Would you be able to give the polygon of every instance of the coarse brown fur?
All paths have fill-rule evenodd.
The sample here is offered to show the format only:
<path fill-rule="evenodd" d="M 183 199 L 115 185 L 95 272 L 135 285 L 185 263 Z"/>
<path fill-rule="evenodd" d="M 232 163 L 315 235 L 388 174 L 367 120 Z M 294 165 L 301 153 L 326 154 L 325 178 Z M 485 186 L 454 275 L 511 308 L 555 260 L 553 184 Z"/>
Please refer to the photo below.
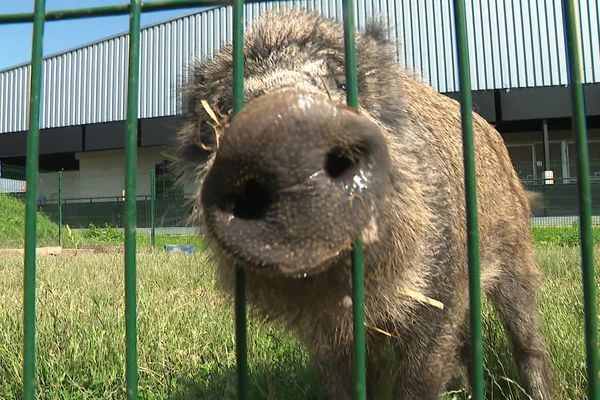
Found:
<path fill-rule="evenodd" d="M 368 388 L 371 399 L 439 399 L 456 366 L 468 364 L 468 278 L 460 111 L 457 102 L 438 93 L 396 63 L 394 46 L 386 42 L 380 30 L 373 29 L 374 34 L 358 34 L 357 42 L 360 115 L 377 124 L 386 144 L 391 166 L 384 195 L 369 200 L 374 218 L 355 229 L 365 237 L 365 300 L 368 358 Z M 481 285 L 503 320 L 513 344 L 518 368 L 525 388 L 534 399 L 551 398 L 551 373 L 540 330 L 534 295 L 541 275 L 534 261 L 529 226 L 530 209 L 526 195 L 513 167 L 500 134 L 481 117 L 474 114 L 481 262 Z M 317 273 L 298 278 L 279 273 L 266 274 L 247 264 L 248 301 L 262 314 L 284 322 L 310 349 L 331 400 L 352 398 L 352 318 L 349 252 L 346 246 Z M 334 105 L 345 101 L 343 82 L 343 38 L 340 25 L 308 12 L 288 10 L 267 14 L 247 32 L 245 46 L 245 98 L 251 111 L 252 100 L 284 88 L 327 97 Z M 199 226 L 211 221 L 202 203 L 201 187 L 219 155 L 220 141 L 228 137 L 228 122 L 215 122 L 199 102 L 205 99 L 221 117 L 228 114 L 232 106 L 232 47 L 225 47 L 215 58 L 196 67 L 194 78 L 184 92 L 187 108 L 186 119 L 178 138 L 178 169 L 195 179 L 198 186 L 195 221 Z M 241 259 L 223 246 L 209 223 L 206 235 L 218 266 L 223 289 L 232 291 L 235 262 Z M 405 293 L 409 289 L 444 303 L 443 310 L 421 302 Z M 314 229 L 333 229 L 337 221 L 324 221 Z"/>

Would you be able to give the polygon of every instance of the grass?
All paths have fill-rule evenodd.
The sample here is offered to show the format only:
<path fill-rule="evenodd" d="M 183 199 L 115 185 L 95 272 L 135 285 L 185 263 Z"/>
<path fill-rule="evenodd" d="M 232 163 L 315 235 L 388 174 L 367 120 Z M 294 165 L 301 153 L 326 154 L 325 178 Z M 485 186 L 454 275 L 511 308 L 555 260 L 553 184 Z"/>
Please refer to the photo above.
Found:
<path fill-rule="evenodd" d="M 578 248 L 571 248 L 546 246 L 537 248 L 537 259 L 545 274 L 538 301 L 545 336 L 556 377 L 557 390 L 556 399 L 586 399 L 584 343 L 583 338 L 583 308 L 581 286 L 581 277 Z M 488 374 L 488 386 L 495 385 L 500 393 L 510 393 L 509 399 L 518 398 L 519 389 L 516 384 L 512 384 L 506 379 L 515 379 L 514 365 L 510 359 L 510 347 L 502 331 L 500 323 L 494 316 L 489 306 L 484 309 L 484 327 L 488 344 L 486 348 L 486 365 L 494 374 Z M 595 260 L 596 266 L 600 260 L 597 256 Z"/>
<path fill-rule="evenodd" d="M 539 246 L 554 246 L 556 245 L 566 247 L 574 247 L 579 245 L 580 241 L 579 226 L 548 226 L 546 227 L 532 227 L 531 230 L 534 243 Z M 600 227 L 596 226 L 592 230 L 593 237 L 595 243 L 600 243 Z"/>
<path fill-rule="evenodd" d="M 235 366 L 232 307 L 213 289 L 212 271 L 202 256 L 170 256 L 163 253 L 139 254 L 139 323 L 140 398 L 148 399 L 222 399 L 235 397 Z M 38 272 L 38 379 L 40 399 L 124 399 L 124 321 L 122 258 L 120 253 L 71 258 L 40 258 Z M 268 398 L 270 392 L 279 399 L 319 398 L 320 394 L 314 372 L 308 366 L 308 357 L 302 348 L 278 329 L 254 322 L 249 324 L 252 334 L 249 344 L 251 358 L 252 390 L 255 397 Z M 21 361 L 21 257 L 8 257 L 0 267 L 0 393 L 2 399 L 20 399 Z"/>
<path fill-rule="evenodd" d="M 146 251 L 138 257 L 140 399 L 222 399 L 235 398 L 235 363 L 232 307 L 213 287 L 213 271 L 199 251 L 195 256 L 170 256 L 158 251 Z M 115 253 L 71 258 L 38 258 L 38 373 L 39 399 L 115 399 L 124 397 L 124 343 L 122 255 Z M 583 353 L 583 322 L 578 249 L 579 233 L 577 227 L 533 227 L 532 232 L 539 262 L 546 274 L 540 294 L 540 308 L 549 349 L 557 377 L 557 399 L 585 399 L 585 365 Z M 320 399 L 324 397 L 306 351 L 278 327 L 251 320 L 249 344 L 251 398 L 286 399 Z M 0 400 L 21 398 L 21 333 L 22 257 L 6 256 L 0 269 Z M 525 398 L 516 381 L 509 346 L 499 322 L 489 307 L 484 303 L 484 319 L 487 398 L 510 400 Z M 4 211 L 0 226 L 0 247 L 22 247 L 24 206 L 18 199 L 0 195 L 0 208 Z M 64 247 L 122 247 L 123 235 L 121 230 L 91 226 L 86 230 L 71 232 L 65 229 Z M 38 245 L 57 245 L 58 227 L 43 215 L 38 213 Z M 204 247 L 196 236 L 157 235 L 157 248 L 170 244 L 193 244 L 201 251 Z M 150 247 L 150 235 L 137 234 L 138 247 Z M 464 391 L 446 395 L 446 400 L 467 398 Z M 600 240 L 600 228 L 594 228 L 595 241 Z"/>
<path fill-rule="evenodd" d="M 25 208 L 24 204 L 20 199 L 0 193 L 0 210 L 2 210 L 2 217 L 0 220 L 0 247 L 22 247 L 23 243 L 25 214 Z M 54 244 L 58 234 L 58 227 L 44 215 L 38 212 L 37 225 L 37 233 L 38 243 L 43 246 Z"/>
<path fill-rule="evenodd" d="M 138 256 L 138 276 L 140 399 L 235 399 L 235 360 L 232 305 L 213 288 L 213 271 L 201 253 L 191 256 L 170 256 L 160 252 L 147 252 Z M 38 271 L 38 398 L 43 399 L 124 399 L 124 322 L 122 257 L 119 253 L 72 257 L 40 257 Z M 581 289 L 577 249 L 554 246 L 538 247 L 537 256 L 546 273 L 540 296 L 540 307 L 546 336 L 557 379 L 557 399 L 585 399 L 585 373 L 583 349 Z M 250 399 L 324 399 L 323 394 L 307 354 L 300 344 L 277 327 L 252 320 L 249 327 Z M 22 258 L 8 255 L 0 267 L 0 400 L 17 399 L 21 394 L 21 334 Z M 517 384 L 508 344 L 498 322 L 489 307 L 485 307 L 484 314 L 488 398 L 510 400 L 524 398 Z M 448 394 L 445 399 L 465 399 L 464 393 Z"/>
<path fill-rule="evenodd" d="M 115 228 L 108 227 L 102 228 L 91 225 L 86 229 L 74 231 L 69 235 L 67 231 L 64 242 L 64 247 L 85 247 L 89 248 L 111 246 L 123 246 L 124 240 L 124 234 L 122 230 Z M 204 248 L 200 240 L 198 235 L 179 235 L 157 234 L 155 240 L 155 248 L 162 248 L 166 245 L 192 245 L 201 250 Z M 151 247 L 151 235 L 139 233 L 136 236 L 137 245 L 143 247 Z"/>

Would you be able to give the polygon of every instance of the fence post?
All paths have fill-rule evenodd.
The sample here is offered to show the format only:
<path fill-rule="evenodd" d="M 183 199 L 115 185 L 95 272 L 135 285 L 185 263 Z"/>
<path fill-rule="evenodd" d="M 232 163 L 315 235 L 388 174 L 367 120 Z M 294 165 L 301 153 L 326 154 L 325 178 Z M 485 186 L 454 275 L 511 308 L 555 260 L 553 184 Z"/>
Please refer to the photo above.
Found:
<path fill-rule="evenodd" d="M 136 202 L 137 158 L 139 75 L 141 0 L 131 0 L 129 18 L 129 39 L 127 101 L 127 114 L 125 148 L 126 152 L 125 174 L 125 300 L 126 340 L 126 376 L 127 400 L 136 400 L 138 396 L 137 332 L 136 293 Z"/>
<path fill-rule="evenodd" d="M 366 400 L 366 344 L 364 298 L 364 265 L 362 240 L 360 236 L 353 242 L 352 253 L 353 329 L 353 355 L 354 377 L 354 400 Z M 348 106 L 358 110 L 357 62 L 356 57 L 355 34 L 354 0 L 343 0 L 343 14 L 345 57 L 345 72 L 347 87 L 346 98 Z"/>
<path fill-rule="evenodd" d="M 151 231 L 151 246 L 155 248 L 155 227 L 156 223 L 155 219 L 156 215 L 156 177 L 155 170 L 151 168 L 150 173 L 150 198 L 151 202 L 150 207 Z"/>
<path fill-rule="evenodd" d="M 600 400 L 600 387 L 598 379 L 597 326 L 597 317 L 596 313 L 593 250 L 593 236 L 591 220 L 591 197 L 585 102 L 583 87 L 583 69 L 581 55 L 581 37 L 579 29 L 579 15 L 577 2 L 570 0 L 566 0 L 562 2 L 565 15 L 565 27 L 569 66 L 569 78 L 571 86 L 572 123 L 575 135 L 578 158 L 577 160 L 578 176 L 581 249 L 581 261 L 585 333 L 588 400 Z"/>
<path fill-rule="evenodd" d="M 26 179 L 25 242 L 24 273 L 24 280 L 23 363 L 23 399 L 28 400 L 33 400 L 35 396 L 35 321 L 36 261 L 37 207 L 38 172 L 40 109 L 43 51 L 43 35 L 45 19 L 45 0 L 36 0 L 34 8 L 33 39 L 32 49 L 29 121 L 29 129 L 27 139 Z"/>
<path fill-rule="evenodd" d="M 63 170 L 58 172 L 58 205 L 57 203 L 58 211 L 58 236 L 59 246 L 63 246 L 62 228 L 63 224 L 63 215 L 62 192 L 62 186 Z"/>
<path fill-rule="evenodd" d="M 237 394 L 239 400 L 244 400 L 248 398 L 247 389 L 247 377 L 248 373 L 247 360 L 247 322 L 246 317 L 245 272 L 242 267 L 237 266 L 236 271 L 234 307 L 235 305 L 235 324 L 237 376 Z M 242 109 L 244 101 L 244 11 L 244 0 L 233 0 L 233 113 L 236 114 Z"/>
<path fill-rule="evenodd" d="M 455 32 L 457 40 L 457 47 L 461 101 L 460 101 L 463 150 L 466 217 L 467 242 L 469 281 L 470 320 L 471 334 L 471 383 L 473 400 L 484 400 L 483 347 L 481 312 L 480 268 L 479 259 L 479 241 L 477 195 L 474 137 L 472 126 L 472 116 L 473 110 L 471 88 L 471 84 L 465 2 L 464 0 L 454 0 L 455 22 Z"/>

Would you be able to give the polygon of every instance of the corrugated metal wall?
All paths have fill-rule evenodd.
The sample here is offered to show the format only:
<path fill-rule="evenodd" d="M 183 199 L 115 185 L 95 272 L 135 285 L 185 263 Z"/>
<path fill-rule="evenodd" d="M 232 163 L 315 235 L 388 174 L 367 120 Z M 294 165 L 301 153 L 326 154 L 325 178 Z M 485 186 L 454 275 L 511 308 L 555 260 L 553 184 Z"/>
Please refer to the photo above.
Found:
<path fill-rule="evenodd" d="M 561 0 L 467 0 L 473 90 L 478 90 L 563 85 L 567 84 L 567 73 Z M 111 121 L 124 119 L 128 38 L 123 35 L 49 58 L 44 61 L 42 128 Z M 177 114 L 179 108 L 176 90 L 192 60 L 209 58 L 232 37 L 231 8 L 223 6 L 143 29 L 141 39 L 140 117 L 145 118 Z M 417 0 L 357 0 L 356 13 L 359 29 L 364 28 L 365 22 L 375 16 L 389 25 L 391 38 L 397 43 L 399 60 L 409 68 L 416 70 L 440 92 L 457 91 L 456 56 L 453 29 L 452 0 L 427 1 Z M 24 66 L 0 72 L 0 133 L 18 131 L 27 129 L 27 102 L 29 67 Z M 600 0 L 580 0 L 580 11 L 585 79 L 587 83 L 600 82 Z M 341 20 L 341 0 L 297 0 L 246 5 L 246 24 L 268 9 L 294 5 L 318 11 L 328 17 Z"/>

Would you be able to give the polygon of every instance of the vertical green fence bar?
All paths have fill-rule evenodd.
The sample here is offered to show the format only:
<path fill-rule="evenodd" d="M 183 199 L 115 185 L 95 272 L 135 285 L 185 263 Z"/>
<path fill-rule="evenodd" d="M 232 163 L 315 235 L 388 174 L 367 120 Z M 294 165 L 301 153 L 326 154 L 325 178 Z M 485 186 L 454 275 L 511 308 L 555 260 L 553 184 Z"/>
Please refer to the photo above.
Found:
<path fill-rule="evenodd" d="M 150 206 L 151 232 L 151 244 L 154 248 L 156 243 L 155 244 L 156 213 L 156 177 L 155 170 L 151 168 L 150 173 L 150 188 L 151 202 Z"/>
<path fill-rule="evenodd" d="M 363 249 L 362 240 L 358 237 L 352 247 L 352 273 L 353 295 L 353 348 L 354 370 L 354 399 L 359 400 L 366 400 L 366 348 L 365 325 L 364 294 L 364 270 Z"/>
<path fill-rule="evenodd" d="M 58 174 L 58 178 L 57 182 L 58 186 L 58 197 L 57 201 L 58 217 L 58 241 L 60 246 L 63 246 L 63 237 L 62 233 L 63 217 L 62 191 L 62 185 L 63 171 L 61 170 Z"/>
<path fill-rule="evenodd" d="M 248 366 L 247 365 L 247 328 L 245 291 L 246 281 L 245 271 L 239 265 L 236 270 L 235 299 L 235 323 L 237 375 L 238 395 L 238 400 L 244 400 L 248 398 L 247 387 Z M 244 15 L 243 9 L 244 5 L 244 0 L 233 0 L 233 113 L 236 114 L 242 109 L 244 102 Z"/>
<path fill-rule="evenodd" d="M 125 302 L 126 336 L 126 372 L 127 400 L 137 399 L 138 389 L 137 342 L 136 283 L 136 185 L 137 161 L 138 111 L 139 61 L 140 23 L 141 0 L 130 0 L 129 29 L 129 52 L 127 98 L 126 146 L 125 201 Z"/>
<path fill-rule="evenodd" d="M 591 197 L 585 104 L 583 86 L 583 75 L 581 38 L 578 7 L 577 2 L 572 0 L 565 0 L 562 5 L 565 12 L 566 35 L 569 66 L 569 74 L 571 87 L 572 121 L 575 135 L 578 158 L 577 162 L 580 217 L 581 259 L 584 311 L 586 354 L 588 388 L 588 400 L 600 400 L 600 392 L 598 378 L 597 329 L 597 320 L 595 298 L 594 265 L 593 260 L 593 240 L 591 218 Z"/>
<path fill-rule="evenodd" d="M 364 265 L 362 240 L 359 236 L 354 242 L 352 252 L 353 315 L 353 349 L 354 371 L 354 399 L 359 400 L 366 400 L 366 350 L 364 296 Z M 358 92 L 355 35 L 354 0 L 343 0 L 344 39 L 345 47 L 345 67 L 347 104 L 351 107 L 358 109 Z"/>
<path fill-rule="evenodd" d="M 455 0 L 454 5 L 456 37 L 457 37 L 459 76 L 461 99 L 461 117 L 463 140 L 463 152 L 465 189 L 469 282 L 470 314 L 472 365 L 471 375 L 472 395 L 474 400 L 484 400 L 483 349 L 481 310 L 480 276 L 479 253 L 479 240 L 477 206 L 476 174 L 474 141 L 472 125 L 472 101 L 469 56 L 465 6 L 464 0 Z"/>
<path fill-rule="evenodd" d="M 37 204 L 39 141 L 39 126 L 43 52 L 43 37 L 45 13 L 45 0 L 36 0 L 34 8 L 32 59 L 30 82 L 29 127 L 27 140 L 26 182 L 25 241 L 24 270 L 24 279 L 23 354 L 23 399 L 28 400 L 33 400 L 35 396 L 35 332 L 36 312 L 35 308 L 36 262 Z"/>

